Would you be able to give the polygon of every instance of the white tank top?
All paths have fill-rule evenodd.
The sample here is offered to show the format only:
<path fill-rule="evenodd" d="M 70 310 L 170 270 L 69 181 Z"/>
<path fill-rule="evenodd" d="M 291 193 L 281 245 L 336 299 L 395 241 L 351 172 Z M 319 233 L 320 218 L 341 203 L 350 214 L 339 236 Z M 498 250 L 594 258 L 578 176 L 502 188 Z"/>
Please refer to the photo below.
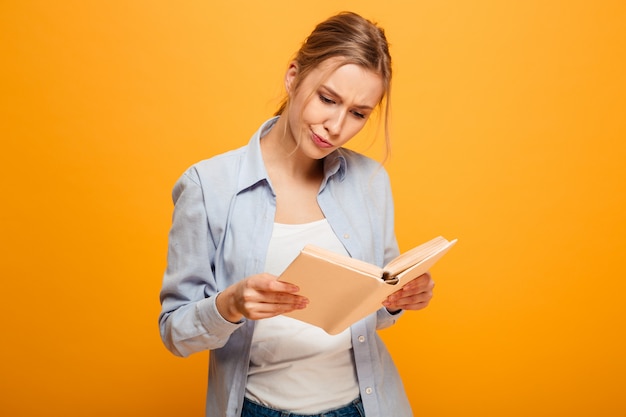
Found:
<path fill-rule="evenodd" d="M 246 389 L 246 398 L 271 408 L 290 411 L 300 414 L 314 414 L 345 405 L 358 397 L 359 393 L 352 350 L 350 329 L 333 336 L 314 326 L 283 316 L 257 321 L 252 341 L 251 356 Z M 302 224 L 275 224 L 266 260 L 265 271 L 278 276 L 306 244 L 314 244 L 347 255 L 345 249 L 335 235 L 327 221 L 323 220 Z"/>

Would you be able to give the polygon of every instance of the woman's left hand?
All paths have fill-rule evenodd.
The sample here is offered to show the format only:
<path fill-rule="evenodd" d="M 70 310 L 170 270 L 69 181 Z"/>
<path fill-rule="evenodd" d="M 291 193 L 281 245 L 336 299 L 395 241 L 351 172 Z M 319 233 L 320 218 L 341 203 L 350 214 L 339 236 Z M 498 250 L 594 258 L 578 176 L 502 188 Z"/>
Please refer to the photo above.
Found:
<path fill-rule="evenodd" d="M 433 289 L 435 284 L 429 272 L 425 273 L 407 284 L 401 289 L 390 295 L 382 304 L 392 313 L 401 310 L 419 310 L 427 307 L 433 296 Z"/>

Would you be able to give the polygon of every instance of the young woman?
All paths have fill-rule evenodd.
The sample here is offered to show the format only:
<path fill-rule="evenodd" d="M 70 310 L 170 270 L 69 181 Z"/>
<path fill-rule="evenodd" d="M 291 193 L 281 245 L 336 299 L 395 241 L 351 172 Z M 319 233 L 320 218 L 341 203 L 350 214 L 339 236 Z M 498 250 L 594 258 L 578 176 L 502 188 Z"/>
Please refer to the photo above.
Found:
<path fill-rule="evenodd" d="M 379 163 L 342 147 L 362 129 L 376 107 L 383 107 L 386 128 L 391 75 L 391 59 L 383 29 L 353 13 L 341 13 L 319 24 L 304 43 L 285 75 L 286 99 L 275 117 L 264 123 L 246 146 L 193 165 L 177 182 L 173 191 L 175 209 L 169 239 L 168 263 L 161 292 L 160 330 L 164 344 L 176 355 L 183 356 L 209 349 L 210 357 L 206 415 L 218 417 L 320 415 L 333 409 L 336 416 L 403 417 L 412 415 L 399 375 L 377 331 L 395 323 L 405 310 L 419 310 L 427 305 L 432 297 L 433 281 L 427 273 L 390 296 L 378 311 L 335 337 L 316 327 L 281 315 L 286 312 L 307 307 L 307 299 L 298 293 L 298 288 L 276 279 L 304 245 L 311 243 L 381 266 L 399 254 L 393 225 L 393 206 L 388 176 Z"/>

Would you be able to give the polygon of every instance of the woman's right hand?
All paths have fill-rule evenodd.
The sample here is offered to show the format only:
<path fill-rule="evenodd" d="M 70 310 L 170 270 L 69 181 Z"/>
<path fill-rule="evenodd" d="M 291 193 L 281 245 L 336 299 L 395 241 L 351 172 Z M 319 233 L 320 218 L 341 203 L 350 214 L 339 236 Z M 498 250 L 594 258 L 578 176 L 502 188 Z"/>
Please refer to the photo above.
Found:
<path fill-rule="evenodd" d="M 298 309 L 304 309 L 308 303 L 308 298 L 295 294 L 300 290 L 295 285 L 280 281 L 276 276 L 266 273 L 251 276 L 228 287 L 217 296 L 216 303 L 217 309 L 224 319 L 234 323 L 239 322 L 244 316 L 248 319 L 255 320 L 272 317 Z"/>

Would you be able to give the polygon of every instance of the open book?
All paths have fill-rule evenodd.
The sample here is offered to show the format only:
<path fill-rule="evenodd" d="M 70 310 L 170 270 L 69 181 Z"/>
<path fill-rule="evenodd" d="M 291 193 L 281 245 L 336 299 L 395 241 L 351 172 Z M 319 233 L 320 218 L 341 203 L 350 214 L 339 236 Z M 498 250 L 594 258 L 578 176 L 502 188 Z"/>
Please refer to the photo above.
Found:
<path fill-rule="evenodd" d="M 279 280 L 297 285 L 300 289 L 299 294 L 309 298 L 309 304 L 305 309 L 293 311 L 284 315 L 318 326 L 330 334 L 338 334 L 357 321 L 378 310 L 386 298 L 412 280 L 425 273 L 456 243 L 456 239 L 449 241 L 441 237 L 437 237 L 400 255 L 382 268 L 363 261 L 335 253 L 325 249 L 310 245 L 305 246 L 299 254 L 280 276 Z"/>

